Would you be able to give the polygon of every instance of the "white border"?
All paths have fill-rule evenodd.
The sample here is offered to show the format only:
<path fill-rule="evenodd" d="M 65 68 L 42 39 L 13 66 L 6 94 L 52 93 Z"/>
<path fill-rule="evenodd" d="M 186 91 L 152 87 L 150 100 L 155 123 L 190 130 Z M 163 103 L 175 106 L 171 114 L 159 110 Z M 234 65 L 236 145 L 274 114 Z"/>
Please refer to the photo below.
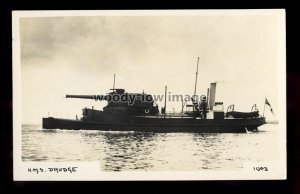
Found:
<path fill-rule="evenodd" d="M 128 10 L 120 11 L 116 10 L 112 11 L 14 11 L 12 14 L 13 48 L 13 142 L 13 154 L 14 158 L 13 162 L 14 176 L 14 180 L 259 180 L 286 179 L 286 84 L 286 60 L 285 55 L 286 51 L 285 17 L 285 10 L 280 9 L 276 10 L 200 10 L 155 10 Z M 103 172 L 101 171 L 99 162 L 60 163 L 48 162 L 22 162 L 21 156 L 22 150 L 22 146 L 21 103 L 21 75 L 20 50 L 19 19 L 25 17 L 48 17 L 71 16 L 149 16 L 152 15 L 182 16 L 193 15 L 275 15 L 279 18 L 278 29 L 278 35 L 281 39 L 279 40 L 278 63 L 279 110 L 280 116 L 279 115 L 280 137 L 279 148 L 280 161 L 276 162 L 263 162 L 271 169 L 267 172 L 261 173 L 254 172 L 252 168 L 255 164 L 251 163 L 244 166 L 243 170 L 229 171 L 206 171 L 150 172 Z M 56 167 L 77 166 L 79 172 L 71 174 L 65 174 L 43 173 L 37 174 L 28 173 L 27 168 L 47 168 L 52 166 Z M 259 166 L 263 165 L 260 162 Z"/>

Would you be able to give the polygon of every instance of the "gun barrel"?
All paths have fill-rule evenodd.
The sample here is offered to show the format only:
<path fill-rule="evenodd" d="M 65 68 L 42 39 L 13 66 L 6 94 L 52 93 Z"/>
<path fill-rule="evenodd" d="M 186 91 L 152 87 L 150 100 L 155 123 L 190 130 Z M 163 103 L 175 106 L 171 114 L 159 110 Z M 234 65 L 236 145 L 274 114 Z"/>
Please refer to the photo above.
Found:
<path fill-rule="evenodd" d="M 105 96 L 101 95 L 68 95 L 67 93 L 66 98 L 73 98 L 86 99 L 101 100 L 105 100 Z"/>
<path fill-rule="evenodd" d="M 92 95 L 68 95 L 67 93 L 66 98 L 73 98 L 88 99 L 94 99 L 94 96 Z"/>

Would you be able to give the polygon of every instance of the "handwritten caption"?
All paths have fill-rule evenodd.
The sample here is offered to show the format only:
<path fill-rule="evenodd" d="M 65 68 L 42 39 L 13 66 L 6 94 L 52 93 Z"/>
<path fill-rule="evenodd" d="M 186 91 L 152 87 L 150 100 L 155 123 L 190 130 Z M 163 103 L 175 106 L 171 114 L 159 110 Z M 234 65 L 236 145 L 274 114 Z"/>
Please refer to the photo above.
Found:
<path fill-rule="evenodd" d="M 268 171 L 268 168 L 266 167 L 253 167 L 253 170 L 258 172 L 261 171 Z"/>
<path fill-rule="evenodd" d="M 28 172 L 31 173 L 36 173 L 36 174 L 49 172 L 52 173 L 76 173 L 78 167 L 68 167 L 64 168 L 28 168 Z"/>

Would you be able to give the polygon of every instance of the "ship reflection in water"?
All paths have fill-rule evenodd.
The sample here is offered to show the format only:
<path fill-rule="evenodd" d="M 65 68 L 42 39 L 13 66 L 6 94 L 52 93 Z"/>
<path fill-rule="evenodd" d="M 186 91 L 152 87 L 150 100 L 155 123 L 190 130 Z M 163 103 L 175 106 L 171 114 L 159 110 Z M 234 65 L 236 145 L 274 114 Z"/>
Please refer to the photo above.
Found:
<path fill-rule="evenodd" d="M 278 124 L 267 124 L 260 127 L 259 132 L 253 133 L 219 133 L 212 134 L 190 133 L 147 133 L 125 132 L 80 131 L 66 130 L 42 130 L 40 126 L 27 125 L 23 125 L 22 134 L 22 157 L 23 161 L 45 161 L 56 162 L 91 161 L 99 161 L 102 170 L 109 171 L 124 171 L 141 170 L 145 171 L 192 170 L 203 170 L 207 169 L 216 170 L 225 170 L 238 169 L 242 168 L 244 162 L 272 161 L 278 158 L 277 152 Z"/>

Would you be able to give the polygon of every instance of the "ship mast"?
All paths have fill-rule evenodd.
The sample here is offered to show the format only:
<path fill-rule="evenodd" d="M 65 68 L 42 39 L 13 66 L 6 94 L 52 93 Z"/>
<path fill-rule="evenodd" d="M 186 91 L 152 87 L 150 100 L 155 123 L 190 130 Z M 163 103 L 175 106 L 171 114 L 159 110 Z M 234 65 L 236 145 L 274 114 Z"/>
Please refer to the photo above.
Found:
<path fill-rule="evenodd" d="M 115 74 L 114 74 L 113 87 L 113 92 L 115 88 Z"/>
<path fill-rule="evenodd" d="M 199 61 L 199 57 L 198 56 L 197 65 L 196 76 L 195 83 L 194 96 L 195 98 L 197 85 L 198 69 Z"/>
<path fill-rule="evenodd" d="M 164 108 L 164 118 L 166 118 L 166 106 L 167 100 L 166 102 L 167 96 L 167 84 L 165 87 L 165 95 Z"/>
<path fill-rule="evenodd" d="M 198 117 L 196 116 L 201 114 L 200 113 L 198 106 L 198 103 L 196 99 L 195 100 L 196 94 L 197 85 L 198 69 L 199 62 L 199 58 L 198 56 L 197 65 L 196 76 L 195 85 L 194 94 L 191 100 L 192 100 L 193 106 L 194 118 Z M 196 108 L 196 113 L 195 111 Z"/>

